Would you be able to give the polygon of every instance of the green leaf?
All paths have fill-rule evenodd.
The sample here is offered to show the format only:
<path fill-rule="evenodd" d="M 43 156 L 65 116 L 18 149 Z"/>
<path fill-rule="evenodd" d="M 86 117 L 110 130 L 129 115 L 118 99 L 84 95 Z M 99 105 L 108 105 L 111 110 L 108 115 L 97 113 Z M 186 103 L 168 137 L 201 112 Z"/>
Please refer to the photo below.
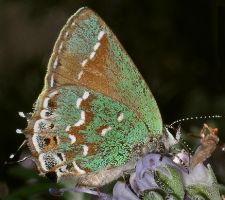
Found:
<path fill-rule="evenodd" d="M 188 194 L 191 199 L 196 199 L 213 200 L 218 200 L 222 199 L 220 198 L 219 187 L 216 178 L 210 165 L 208 165 L 206 169 L 207 174 L 206 175 L 208 179 L 209 180 L 204 183 L 196 182 L 196 184 L 194 184 L 186 185 L 186 189 Z"/>
<path fill-rule="evenodd" d="M 175 199 L 178 199 L 183 200 L 184 196 L 185 195 L 183 182 L 181 174 L 175 167 L 169 165 L 165 165 L 161 167 L 156 171 L 156 178 L 155 178 L 158 185 L 167 193 L 168 197 L 168 198 L 172 198 L 173 195 Z"/>
<path fill-rule="evenodd" d="M 157 200 L 163 200 L 164 199 L 163 196 L 162 196 L 158 193 L 154 191 L 149 191 L 151 192 L 146 192 L 142 200 L 154 200 L 152 199 Z"/>

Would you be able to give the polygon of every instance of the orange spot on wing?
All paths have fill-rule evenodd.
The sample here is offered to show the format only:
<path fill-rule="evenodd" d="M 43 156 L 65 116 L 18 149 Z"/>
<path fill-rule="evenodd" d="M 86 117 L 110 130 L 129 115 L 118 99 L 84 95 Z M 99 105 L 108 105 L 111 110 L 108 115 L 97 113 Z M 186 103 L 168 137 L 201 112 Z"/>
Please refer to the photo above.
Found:
<path fill-rule="evenodd" d="M 92 144 L 88 144 L 88 155 L 92 155 L 96 153 L 96 144 L 94 143 L 90 143 Z"/>

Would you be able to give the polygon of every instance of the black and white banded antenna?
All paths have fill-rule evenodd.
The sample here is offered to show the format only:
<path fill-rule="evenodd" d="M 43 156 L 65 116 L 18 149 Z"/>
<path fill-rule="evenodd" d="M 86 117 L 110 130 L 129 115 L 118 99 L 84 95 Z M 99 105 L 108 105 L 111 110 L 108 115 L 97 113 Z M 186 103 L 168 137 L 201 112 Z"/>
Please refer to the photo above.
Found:
<path fill-rule="evenodd" d="M 202 116 L 190 117 L 179 119 L 173 122 L 169 125 L 168 126 L 168 127 L 173 128 L 174 125 L 178 123 L 181 123 L 185 121 L 195 120 L 204 119 L 216 119 L 224 117 L 220 115 L 204 115 L 206 116 Z"/>

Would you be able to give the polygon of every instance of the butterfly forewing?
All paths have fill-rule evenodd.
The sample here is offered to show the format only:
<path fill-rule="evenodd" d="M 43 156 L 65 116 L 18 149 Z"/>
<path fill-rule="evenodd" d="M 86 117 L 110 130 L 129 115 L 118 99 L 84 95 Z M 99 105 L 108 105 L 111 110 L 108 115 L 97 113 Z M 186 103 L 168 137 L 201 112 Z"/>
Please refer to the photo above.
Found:
<path fill-rule="evenodd" d="M 66 25 L 62 30 L 54 48 L 48 67 L 48 73 L 46 79 L 47 88 L 69 84 L 81 86 L 84 86 L 121 102 L 130 107 L 147 125 L 151 134 L 162 134 L 162 123 L 161 116 L 154 98 L 144 80 L 138 71 L 136 67 L 115 36 L 99 16 L 89 9 L 84 8 L 79 10 L 76 14 L 69 19 Z"/>

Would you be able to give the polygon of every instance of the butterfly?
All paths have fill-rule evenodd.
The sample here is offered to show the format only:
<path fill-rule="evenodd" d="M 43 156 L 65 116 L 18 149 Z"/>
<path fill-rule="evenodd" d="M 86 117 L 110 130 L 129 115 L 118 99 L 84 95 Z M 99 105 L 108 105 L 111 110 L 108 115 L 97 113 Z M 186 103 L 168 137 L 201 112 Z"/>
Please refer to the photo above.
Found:
<path fill-rule="evenodd" d="M 80 186 L 100 187 L 118 178 L 125 171 L 134 168 L 137 158 L 149 152 L 156 150 L 156 144 L 162 136 L 163 129 L 161 115 L 154 97 L 140 73 L 116 37 L 105 23 L 95 12 L 88 8 L 81 8 L 69 19 L 61 31 L 55 45 L 48 64 L 44 87 L 36 102 L 33 113 L 29 119 L 24 133 L 33 158 L 41 175 L 53 176 L 59 181 L 69 177 L 74 178 Z"/>

